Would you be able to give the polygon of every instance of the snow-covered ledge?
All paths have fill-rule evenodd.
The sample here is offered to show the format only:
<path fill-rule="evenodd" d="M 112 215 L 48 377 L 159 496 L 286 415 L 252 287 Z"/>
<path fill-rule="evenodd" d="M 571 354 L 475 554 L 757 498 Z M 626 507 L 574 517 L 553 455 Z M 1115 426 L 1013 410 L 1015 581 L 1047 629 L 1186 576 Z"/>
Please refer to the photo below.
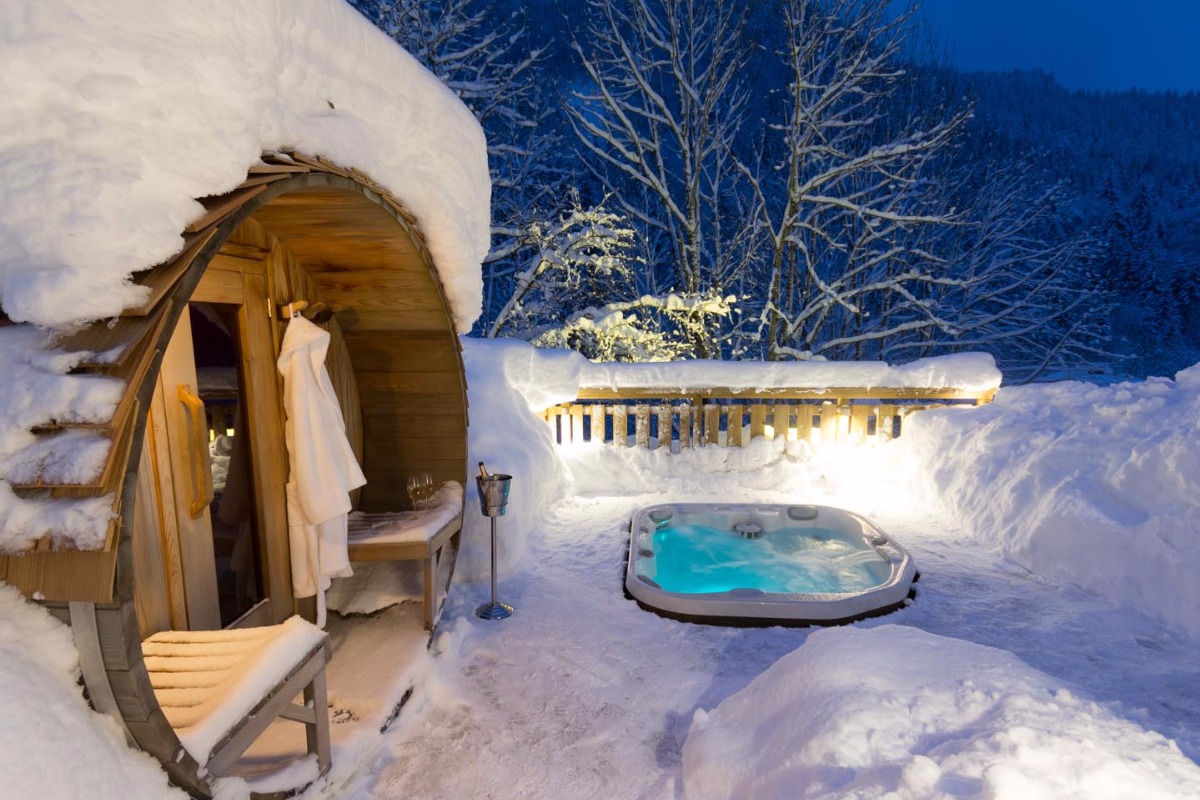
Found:
<path fill-rule="evenodd" d="M 1002 378 L 992 356 L 986 353 L 961 353 L 922 359 L 894 366 L 881 361 L 844 362 L 818 361 L 759 362 L 751 361 L 725 362 L 704 360 L 652 363 L 597 363 L 582 361 L 579 372 L 579 388 L 634 389 L 655 389 L 682 391 L 720 387 L 736 392 L 786 388 L 803 389 L 835 388 L 956 390 L 970 394 L 984 394 L 999 388 Z"/>

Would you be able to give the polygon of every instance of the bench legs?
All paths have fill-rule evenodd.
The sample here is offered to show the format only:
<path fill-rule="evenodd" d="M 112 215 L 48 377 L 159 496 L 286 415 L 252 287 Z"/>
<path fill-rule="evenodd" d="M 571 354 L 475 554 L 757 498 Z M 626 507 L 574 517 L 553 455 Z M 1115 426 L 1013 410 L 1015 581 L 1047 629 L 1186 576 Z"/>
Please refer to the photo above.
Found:
<path fill-rule="evenodd" d="M 305 724 L 308 752 L 317 755 L 319 774 L 323 775 L 330 766 L 331 756 L 325 670 L 326 662 L 326 648 L 321 646 L 291 675 L 256 707 L 213 751 L 206 766 L 209 772 L 218 776 L 227 775 L 233 765 L 275 718 L 280 717 Z M 294 705 L 290 700 L 302 692 L 305 706 Z"/>
<path fill-rule="evenodd" d="M 331 764 L 331 754 L 326 681 L 326 671 L 322 668 L 311 682 L 305 686 L 303 693 L 304 705 L 313 710 L 315 718 L 312 724 L 306 724 L 306 734 L 308 753 L 317 753 L 319 774 L 324 776 Z M 324 650 L 322 650 L 322 661 L 324 658 Z"/>
<path fill-rule="evenodd" d="M 424 622 L 426 630 L 433 631 L 437 616 L 437 591 L 436 580 L 438 572 L 438 557 L 440 552 L 440 548 L 431 553 L 429 557 L 422 560 L 423 572 Z"/>

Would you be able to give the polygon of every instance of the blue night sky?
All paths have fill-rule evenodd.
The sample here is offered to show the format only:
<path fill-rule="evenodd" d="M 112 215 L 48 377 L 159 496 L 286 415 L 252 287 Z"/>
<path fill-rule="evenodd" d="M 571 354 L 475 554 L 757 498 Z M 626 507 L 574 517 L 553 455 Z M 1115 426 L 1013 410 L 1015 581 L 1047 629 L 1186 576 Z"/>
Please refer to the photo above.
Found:
<path fill-rule="evenodd" d="M 922 0 L 920 13 L 934 33 L 947 47 L 952 64 L 967 70 L 1000 70 L 1040 68 L 1053 73 L 1061 84 L 1071 89 L 1121 90 L 1135 88 L 1154 90 L 1200 90 L 1200 0 L 964 0 Z"/>

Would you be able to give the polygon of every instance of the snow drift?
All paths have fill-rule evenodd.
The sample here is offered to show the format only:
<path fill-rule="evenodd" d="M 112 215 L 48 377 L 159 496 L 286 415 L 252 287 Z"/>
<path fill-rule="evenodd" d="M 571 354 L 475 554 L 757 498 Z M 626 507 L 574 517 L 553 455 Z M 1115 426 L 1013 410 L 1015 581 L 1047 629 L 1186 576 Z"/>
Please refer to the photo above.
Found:
<path fill-rule="evenodd" d="M 506 514 L 498 520 L 497 555 L 498 568 L 506 571 L 524 557 L 532 531 L 569 484 L 567 474 L 547 424 L 534 413 L 574 398 L 580 356 L 570 351 L 538 351 L 518 340 L 486 340 L 463 338 L 463 355 L 470 388 L 471 423 L 468 429 L 469 465 L 485 462 L 489 472 L 513 475 Z M 490 569 L 490 519 L 481 515 L 476 482 L 469 476 L 462 542 L 458 565 L 460 574 L 470 580 L 486 579 Z"/>
<path fill-rule="evenodd" d="M 1174 381 L 1161 378 L 1102 387 L 1076 381 L 1003 389 L 991 405 L 969 410 L 930 410 L 913 416 L 896 446 L 919 462 L 924 494 L 943 502 L 972 538 L 998 550 L 1029 570 L 1055 580 L 1076 584 L 1113 602 L 1140 611 L 1194 637 L 1200 637 L 1200 413 L 1200 367 L 1180 371 Z"/>
<path fill-rule="evenodd" d="M 871 629 L 841 628 L 816 631 L 799 649 L 779 660 L 740 692 L 725 699 L 711 712 L 697 711 L 682 752 L 683 795 L 689 800 L 923 797 L 986 797 L 998 800 L 1096 800 L 1135 797 L 1152 800 L 1191 796 L 1200 781 L 1200 769 L 1164 737 L 1117 717 L 1100 705 L 1076 698 L 1047 675 L 1028 666 L 1011 653 L 898 625 Z"/>
<path fill-rule="evenodd" d="M 78 658 L 69 629 L 38 607 L 23 600 L 16 590 L 0 583 L 0 753 L 4 754 L 4 794 L 14 798 L 91 798 L 95 800 L 185 800 L 186 794 L 169 786 L 166 775 L 154 758 L 128 748 L 116 722 L 89 709 L 77 684 Z"/>

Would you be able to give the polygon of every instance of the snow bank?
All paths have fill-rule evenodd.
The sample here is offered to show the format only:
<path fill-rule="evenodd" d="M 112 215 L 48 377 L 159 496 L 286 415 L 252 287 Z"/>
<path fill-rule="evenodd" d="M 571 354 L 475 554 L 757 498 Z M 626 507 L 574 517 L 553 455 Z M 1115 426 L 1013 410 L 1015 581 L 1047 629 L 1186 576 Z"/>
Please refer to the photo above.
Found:
<path fill-rule="evenodd" d="M 725 699 L 711 712 L 697 711 L 683 749 L 683 793 L 687 800 L 922 797 L 986 797 L 1001 800 L 1140 798 L 1146 800 L 1192 796 L 1200 782 L 1200 768 L 1181 754 L 1174 743 L 1091 702 L 1078 699 L 1049 676 L 1028 666 L 1011 653 L 898 625 L 872 629 L 838 628 L 815 632 L 799 649 L 778 661 L 741 691 Z"/>
<path fill-rule="evenodd" d="M 119 800 L 162 798 L 185 800 L 186 794 L 169 786 L 166 775 L 152 757 L 128 748 L 115 722 L 90 710 L 77 683 L 77 654 L 68 628 L 37 606 L 24 601 L 16 590 L 0 583 L 0 710 L 0 751 L 4 757 L 4 796 L 16 798 Z"/>
<path fill-rule="evenodd" d="M 534 413 L 573 398 L 577 385 L 573 379 L 582 358 L 569 351 L 537 350 L 523 341 L 462 338 L 471 405 L 471 423 L 468 430 L 469 465 L 484 461 L 490 473 L 504 473 L 513 475 L 506 515 L 498 519 L 497 556 L 499 568 L 504 571 L 519 561 L 526 552 L 530 534 L 567 488 L 568 478 L 547 424 Z M 481 514 L 476 483 L 472 478 L 468 484 L 462 548 L 457 566 L 466 579 L 481 580 L 490 575 L 490 520 Z"/>
<path fill-rule="evenodd" d="M 483 132 L 465 106 L 429 72 L 341 0 L 271 0 L 177 4 L 166 14 L 158 3 L 135 0 L 17 0 L 0 6 L 0 297 L 10 318 L 49 327 L 113 316 L 140 301 L 144 292 L 128 282 L 128 275 L 171 258 L 181 247 L 180 232 L 204 211 L 194 198 L 225 193 L 238 185 L 263 151 L 292 148 L 360 169 L 396 195 L 417 216 L 440 274 L 459 330 L 466 332 L 480 312 L 482 287 L 479 265 L 489 246 L 489 181 Z"/>
<path fill-rule="evenodd" d="M 656 388 L 680 390 L 713 387 L 747 390 L 781 387 L 813 388 L 834 387 L 877 388 L 955 388 L 967 391 L 985 391 L 997 388 L 1002 379 L 991 355 L 984 353 L 963 353 L 916 360 L 907 364 L 892 366 L 884 362 L 841 362 L 819 361 L 769 362 L 729 362 L 706 360 L 652 363 L 596 363 L 583 361 L 579 385 L 591 388 Z"/>
<path fill-rule="evenodd" d="M 942 500 L 974 539 L 1001 551 L 1032 572 L 1080 586 L 1123 606 L 1134 608 L 1194 637 L 1200 637 L 1200 456 L 1200 365 L 1178 373 L 1174 381 L 1160 378 L 1105 387 L 1069 382 L 1003 389 L 991 405 L 971 410 L 950 409 L 926 411 L 911 417 L 897 445 L 922 463 L 926 494 Z"/>

